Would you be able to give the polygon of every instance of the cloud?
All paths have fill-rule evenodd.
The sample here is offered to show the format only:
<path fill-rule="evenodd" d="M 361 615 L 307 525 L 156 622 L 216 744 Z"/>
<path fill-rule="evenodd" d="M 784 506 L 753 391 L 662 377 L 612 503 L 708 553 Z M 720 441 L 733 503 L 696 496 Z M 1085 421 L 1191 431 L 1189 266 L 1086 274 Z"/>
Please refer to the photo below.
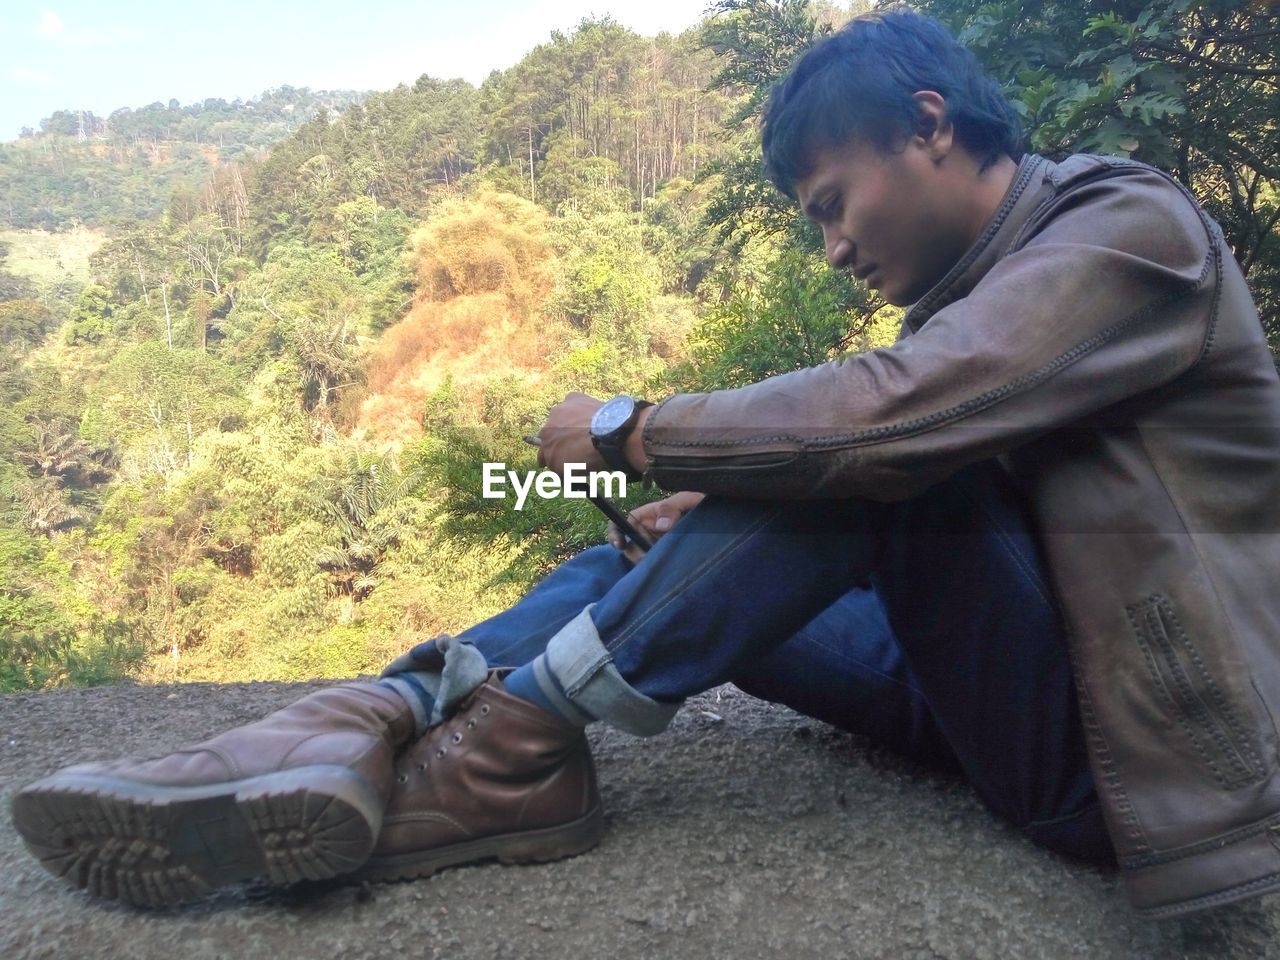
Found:
<path fill-rule="evenodd" d="M 20 65 L 10 66 L 8 73 L 11 79 L 22 86 L 40 88 L 52 87 L 55 81 L 52 75 L 46 72 Z"/>
<path fill-rule="evenodd" d="M 138 42 L 142 39 L 141 31 L 121 25 L 67 29 L 63 20 L 53 11 L 44 11 L 36 33 L 65 45 L 82 48 L 125 45 Z"/>
<path fill-rule="evenodd" d="M 134 29 L 122 26 L 114 26 L 107 29 L 91 28 L 72 31 L 64 36 L 64 40 L 68 45 L 83 47 L 110 46 L 123 45 L 135 43 L 142 39 L 142 33 Z"/>
<path fill-rule="evenodd" d="M 45 11 L 42 15 L 38 31 L 41 35 L 53 37 L 61 34 L 64 28 L 64 24 L 60 17 L 55 13 L 51 11 Z"/>

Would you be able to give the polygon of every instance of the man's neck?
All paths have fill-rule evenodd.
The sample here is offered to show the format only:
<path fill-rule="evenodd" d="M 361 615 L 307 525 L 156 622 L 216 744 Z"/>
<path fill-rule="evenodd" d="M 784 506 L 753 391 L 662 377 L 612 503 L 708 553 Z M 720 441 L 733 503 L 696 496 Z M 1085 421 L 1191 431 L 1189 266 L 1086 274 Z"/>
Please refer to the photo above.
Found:
<path fill-rule="evenodd" d="M 985 170 L 979 171 L 975 162 L 973 168 L 966 173 L 976 179 L 976 189 L 972 189 L 966 194 L 970 199 L 968 216 L 966 222 L 971 243 L 976 241 L 994 217 L 1010 187 L 1018 170 L 1018 163 L 1006 155 L 1002 156 Z"/>

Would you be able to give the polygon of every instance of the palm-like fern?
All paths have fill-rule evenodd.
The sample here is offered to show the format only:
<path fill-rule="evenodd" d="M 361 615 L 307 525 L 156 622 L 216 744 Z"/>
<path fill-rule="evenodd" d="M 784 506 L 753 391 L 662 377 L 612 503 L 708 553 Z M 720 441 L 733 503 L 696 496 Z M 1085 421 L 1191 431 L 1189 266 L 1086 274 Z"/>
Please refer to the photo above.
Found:
<path fill-rule="evenodd" d="M 353 451 L 347 455 L 343 473 L 322 503 L 322 508 L 331 526 L 333 541 L 316 553 L 316 563 L 333 574 L 338 592 L 362 599 L 378 584 L 376 568 L 385 553 L 399 543 L 408 528 L 403 510 L 396 509 L 416 480 L 416 474 L 401 474 L 390 456 L 374 456 Z"/>

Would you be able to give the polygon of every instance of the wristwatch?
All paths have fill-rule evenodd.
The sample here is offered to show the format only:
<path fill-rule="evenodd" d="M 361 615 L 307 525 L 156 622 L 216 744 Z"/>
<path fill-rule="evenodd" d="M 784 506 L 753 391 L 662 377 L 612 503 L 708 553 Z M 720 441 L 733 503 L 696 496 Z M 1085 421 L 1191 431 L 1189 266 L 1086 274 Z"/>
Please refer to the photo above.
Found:
<path fill-rule="evenodd" d="M 630 464 L 625 455 L 624 446 L 637 421 L 640 411 L 654 404 L 647 401 L 637 400 L 627 395 L 618 395 L 607 401 L 596 410 L 592 418 L 589 429 L 592 442 L 610 469 L 623 471 L 629 478 L 638 479 L 640 475 Z"/>

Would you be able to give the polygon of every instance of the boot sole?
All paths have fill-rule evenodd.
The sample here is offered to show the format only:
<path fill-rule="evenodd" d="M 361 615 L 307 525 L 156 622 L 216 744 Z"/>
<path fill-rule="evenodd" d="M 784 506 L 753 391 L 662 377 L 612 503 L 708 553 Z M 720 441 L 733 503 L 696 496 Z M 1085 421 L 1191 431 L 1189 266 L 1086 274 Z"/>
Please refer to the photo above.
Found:
<path fill-rule="evenodd" d="M 427 877 L 445 868 L 493 859 L 506 864 L 545 862 L 581 854 L 597 845 L 604 832 L 603 806 L 598 805 L 582 817 L 566 824 L 553 827 L 481 838 L 428 851 L 373 858 L 351 876 L 355 881 L 389 882 Z"/>
<path fill-rule="evenodd" d="M 229 782 L 193 787 L 165 787 L 89 774 L 57 774 L 28 786 L 13 798 L 13 821 L 29 850 L 51 873 L 99 897 L 122 900 L 136 906 L 161 907 L 196 899 L 228 883 L 259 878 L 278 884 L 325 879 L 357 869 L 371 853 L 382 822 L 383 801 L 371 784 L 346 767 L 313 766 Z"/>

